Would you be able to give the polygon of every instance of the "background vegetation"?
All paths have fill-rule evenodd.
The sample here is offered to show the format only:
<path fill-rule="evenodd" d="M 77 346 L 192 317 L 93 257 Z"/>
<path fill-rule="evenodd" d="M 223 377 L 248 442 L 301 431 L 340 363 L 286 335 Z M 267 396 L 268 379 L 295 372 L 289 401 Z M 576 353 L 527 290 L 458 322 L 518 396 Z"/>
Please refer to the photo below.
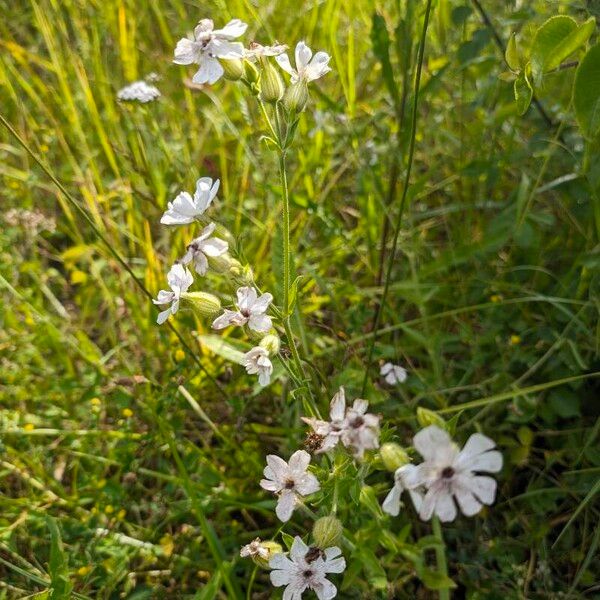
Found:
<path fill-rule="evenodd" d="M 372 368 L 365 395 L 389 426 L 383 437 L 407 445 L 415 430 L 416 407 L 439 411 L 463 439 L 476 428 L 495 438 L 505 456 L 496 505 L 472 520 L 460 519 L 444 528 L 456 598 L 524 598 L 597 597 L 600 491 L 598 318 L 600 207 L 598 146 L 582 138 L 571 107 L 572 67 L 548 76 L 536 104 L 520 117 L 511 85 L 498 76 L 507 69 L 500 47 L 514 31 L 525 50 L 538 27 L 553 14 L 569 14 L 581 22 L 600 13 L 595 1 L 436 0 L 427 37 L 414 168 L 388 303 L 373 356 L 398 361 L 410 371 L 407 384 L 390 389 Z M 234 83 L 198 90 L 189 85 L 190 70 L 170 64 L 175 43 L 203 16 L 221 23 L 235 16 L 251 24 L 246 39 L 299 41 L 332 54 L 333 73 L 319 82 L 299 129 L 302 140 L 290 158 L 295 260 L 302 278 L 302 347 L 323 376 L 321 407 L 341 383 L 353 398 L 361 392 L 375 306 L 381 293 L 382 239 L 390 243 L 388 218 L 395 219 L 405 166 L 412 78 L 424 2 L 376 2 L 369 0 L 187 2 L 183 0 L 0 0 L 0 112 L 70 193 L 153 295 L 162 286 L 166 271 L 185 242 L 185 231 L 167 231 L 157 223 L 168 200 L 203 174 L 221 178 L 219 217 L 234 234 L 239 255 L 251 264 L 259 281 L 277 294 L 279 284 L 271 250 L 279 218 L 275 160 L 260 141 L 253 107 Z M 212 352 L 209 325 L 184 312 L 175 321 L 202 368 L 169 329 L 155 326 L 156 311 L 106 245 L 4 127 L 0 135 L 2 222 L 0 233 L 0 598 L 51 597 L 124 598 L 226 598 L 221 574 L 228 573 L 249 597 L 266 598 L 273 592 L 264 573 L 236 557 L 242 543 L 275 534 L 274 500 L 258 487 L 266 452 L 288 454 L 302 443 L 301 410 L 282 377 L 262 391 L 241 369 Z M 431 598 L 406 556 L 389 538 L 408 544 L 431 531 L 405 511 L 396 520 L 385 516 L 366 500 L 361 510 L 373 510 L 367 525 L 350 509 L 340 517 L 362 542 L 349 562 L 340 598 Z M 116 90 L 153 72 L 160 75 L 161 100 L 146 106 L 118 104 Z M 224 564 L 216 564 L 200 526 L 207 517 Z M 383 470 L 369 482 L 380 502 L 392 483 Z M 298 515 L 287 530 L 305 531 Z"/>

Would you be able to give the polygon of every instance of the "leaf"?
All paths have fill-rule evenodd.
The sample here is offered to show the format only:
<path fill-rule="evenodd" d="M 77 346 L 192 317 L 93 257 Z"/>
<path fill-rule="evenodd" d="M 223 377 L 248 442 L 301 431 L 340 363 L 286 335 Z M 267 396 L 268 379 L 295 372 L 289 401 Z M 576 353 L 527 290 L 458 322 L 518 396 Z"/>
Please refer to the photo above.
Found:
<path fill-rule="evenodd" d="M 49 573 L 51 581 L 51 596 L 53 600 L 68 600 L 71 596 L 71 592 L 73 587 L 69 579 L 67 561 L 62 542 L 59 529 L 55 521 L 52 517 L 46 516 L 46 524 L 50 533 L 50 542 Z"/>
<path fill-rule="evenodd" d="M 505 52 L 505 60 L 509 67 L 513 71 L 520 71 L 520 61 L 519 54 L 517 46 L 515 33 L 513 33 L 510 38 Z"/>
<path fill-rule="evenodd" d="M 521 116 L 527 112 L 533 96 L 533 90 L 525 73 L 526 72 L 521 72 L 514 83 L 514 93 L 518 114 Z"/>
<path fill-rule="evenodd" d="M 418 575 L 428 589 L 436 590 L 452 589 L 457 587 L 453 580 L 446 575 L 440 573 L 432 569 L 424 568 Z"/>
<path fill-rule="evenodd" d="M 299 284 L 303 276 L 298 276 L 294 281 L 290 287 L 288 299 L 288 305 L 287 314 L 290 315 L 293 313 L 296 304 Z"/>
<path fill-rule="evenodd" d="M 383 16 L 377 13 L 373 13 L 372 20 L 371 41 L 373 48 L 373 52 L 381 65 L 383 78 L 386 86 L 396 106 L 400 101 L 398 89 L 394 80 L 394 75 L 389 53 L 390 45 L 390 40 L 386 22 Z"/>
<path fill-rule="evenodd" d="M 199 335 L 198 338 L 201 343 L 211 351 L 221 357 L 229 361 L 242 365 L 244 357 L 244 353 L 236 348 L 222 337 L 214 335 L 208 334 L 206 335 Z"/>
<path fill-rule="evenodd" d="M 573 98 L 576 118 L 584 136 L 591 139 L 595 137 L 600 131 L 600 43 L 590 49 L 582 60 L 577 68 L 574 85 L 574 94 Z"/>
<path fill-rule="evenodd" d="M 591 17 L 579 27 L 573 18 L 563 15 L 550 18 L 537 31 L 532 44 L 531 53 L 531 64 L 533 79 L 536 85 L 540 85 L 544 73 L 557 68 L 560 64 L 580 47 L 585 44 L 595 29 L 595 19 Z"/>

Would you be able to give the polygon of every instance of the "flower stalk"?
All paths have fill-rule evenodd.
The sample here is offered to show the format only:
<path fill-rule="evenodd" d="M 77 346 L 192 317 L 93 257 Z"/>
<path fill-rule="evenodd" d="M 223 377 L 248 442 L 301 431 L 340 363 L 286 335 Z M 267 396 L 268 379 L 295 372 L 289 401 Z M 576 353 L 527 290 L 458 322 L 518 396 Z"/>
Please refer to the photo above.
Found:
<path fill-rule="evenodd" d="M 448 579 L 448 574 L 446 554 L 446 548 L 444 543 L 441 525 L 439 518 L 434 515 L 432 522 L 433 533 L 439 542 L 439 544 L 435 549 L 438 572 L 444 579 Z M 450 600 L 450 593 L 448 588 L 439 589 L 439 596 L 440 600 Z"/>

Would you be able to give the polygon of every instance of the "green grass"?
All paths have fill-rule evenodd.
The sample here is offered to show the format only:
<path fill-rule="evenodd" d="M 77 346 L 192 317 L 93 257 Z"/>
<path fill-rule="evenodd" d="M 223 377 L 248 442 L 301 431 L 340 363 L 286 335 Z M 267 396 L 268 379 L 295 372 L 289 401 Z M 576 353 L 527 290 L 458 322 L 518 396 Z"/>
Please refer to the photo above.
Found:
<path fill-rule="evenodd" d="M 403 92 L 403 65 L 392 56 L 393 81 L 386 80 L 370 37 L 374 10 L 384 17 L 391 35 L 399 17 L 396 3 L 362 0 L 310 2 L 210 2 L 107 0 L 35 0 L 0 3 L 0 113 L 85 213 L 86 218 L 5 128 L 0 128 L 0 178 L 3 215 L 11 208 L 40 212 L 56 221 L 56 231 L 38 232 L 21 223 L 1 222 L 0 235 L 0 598 L 23 598 L 53 587 L 58 598 L 65 579 L 80 598 L 199 598 L 272 597 L 267 573 L 238 558 L 239 547 L 257 536 L 268 538 L 279 532 L 272 498 L 258 487 L 266 453 L 291 454 L 304 440 L 303 408 L 285 372 L 267 389 L 209 349 L 210 323 L 182 310 L 173 321 L 188 349 L 169 328 L 155 325 L 156 310 L 132 276 L 154 295 L 189 237 L 189 230 L 158 225 L 165 204 L 203 174 L 221 178 L 220 204 L 212 215 L 232 232 L 239 260 L 252 266 L 256 280 L 281 302 L 277 160 L 261 140 L 260 113 L 241 87 L 226 81 L 200 92 L 186 84 L 193 71 L 170 63 L 175 42 L 207 15 L 219 24 L 236 16 L 250 24 L 245 40 L 295 42 L 300 39 L 331 54 L 333 72 L 316 83 L 289 159 L 294 263 L 300 275 L 301 320 L 293 319 L 302 352 L 318 372 L 317 402 L 322 414 L 339 384 L 356 398 L 365 378 L 375 310 L 382 293 L 381 238 L 386 219 L 396 220 L 405 173 L 415 59 L 425 2 L 417 2 L 399 37 L 409 48 L 406 111 L 401 128 L 398 102 Z M 364 395 L 387 424 L 381 437 L 408 446 L 416 428 L 416 407 L 439 411 L 462 441 L 476 429 L 495 438 L 505 457 L 496 504 L 471 521 L 464 518 L 444 527 L 449 573 L 458 586 L 456 598 L 591 598 L 598 594 L 600 386 L 598 144 L 581 139 L 570 105 L 573 71 L 550 75 L 539 98 L 554 124 L 550 127 L 534 107 L 518 118 L 510 85 L 497 78 L 506 65 L 473 3 L 439 0 L 434 5 L 425 49 L 412 176 L 388 294 Z M 365 497 L 359 507 L 348 500 L 339 513 L 355 550 L 344 549 L 350 570 L 336 581 L 343 598 L 431 598 L 408 555 L 432 528 L 407 510 L 394 520 L 372 511 Z M 503 41 L 515 30 L 525 46 L 537 26 L 554 13 L 587 18 L 585 2 L 506 2 L 482 1 Z M 118 104 L 117 89 L 151 72 L 159 73 L 162 99 L 146 106 Z M 377 376 L 382 359 L 398 361 L 410 371 L 406 385 L 390 389 Z M 376 463 L 367 484 L 381 503 L 392 480 Z M 312 519 L 297 513 L 284 531 L 304 536 Z M 231 287 L 214 273 L 201 285 L 227 296 Z M 433 567 L 435 552 L 427 548 L 424 559 Z"/>

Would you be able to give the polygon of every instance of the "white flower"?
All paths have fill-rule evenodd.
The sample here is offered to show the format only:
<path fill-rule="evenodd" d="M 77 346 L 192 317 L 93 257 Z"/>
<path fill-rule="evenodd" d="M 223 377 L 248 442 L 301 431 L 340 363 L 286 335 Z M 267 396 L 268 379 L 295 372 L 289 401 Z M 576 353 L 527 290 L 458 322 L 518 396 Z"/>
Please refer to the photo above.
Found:
<path fill-rule="evenodd" d="M 247 323 L 249 328 L 257 332 L 267 332 L 271 329 L 272 323 L 271 318 L 265 314 L 274 297 L 269 293 L 265 293 L 258 297 L 257 292 L 254 288 L 245 286 L 237 289 L 237 311 L 225 310 L 223 314 L 215 319 L 211 326 L 215 329 L 222 329 L 230 325 L 243 325 Z"/>
<path fill-rule="evenodd" d="M 379 447 L 379 423 L 380 417 L 366 412 L 369 403 L 366 400 L 356 399 L 352 407 L 347 410 L 346 415 L 346 425 L 341 435 L 342 443 L 353 450 L 354 456 L 359 459 L 363 457 L 365 450 L 375 449 Z"/>
<path fill-rule="evenodd" d="M 286 522 L 290 519 L 295 507 L 298 498 L 314 493 L 321 488 L 316 477 L 307 471 L 311 456 L 305 450 L 297 450 L 290 458 L 288 463 L 276 455 L 270 455 L 266 456 L 267 464 L 264 470 L 265 479 L 261 480 L 260 485 L 263 489 L 279 494 L 279 498 L 276 508 L 276 514 L 281 521 Z"/>
<path fill-rule="evenodd" d="M 325 452 L 335 447 L 340 439 L 343 431 L 346 426 L 345 411 L 346 404 L 345 399 L 345 390 L 341 386 L 339 390 L 333 397 L 330 404 L 330 422 L 312 418 L 302 417 L 302 420 L 312 427 L 315 433 L 323 438 L 319 447 L 317 453 Z"/>
<path fill-rule="evenodd" d="M 196 186 L 196 190 L 193 197 L 187 192 L 181 192 L 173 201 L 168 203 L 168 207 L 162 217 L 160 223 L 168 225 L 179 225 L 192 223 L 196 218 L 204 213 L 215 198 L 219 188 L 220 182 L 218 179 L 213 183 L 212 179 L 208 177 L 203 177 L 197 180 Z"/>
<path fill-rule="evenodd" d="M 259 384 L 264 387 L 269 384 L 273 369 L 273 366 L 268 353 L 264 348 L 257 346 L 244 354 L 243 365 L 245 367 L 248 374 L 258 374 Z"/>
<path fill-rule="evenodd" d="M 381 375 L 384 376 L 385 380 L 388 384 L 393 385 L 400 383 L 404 383 L 407 378 L 407 372 L 404 368 L 397 365 L 387 362 L 381 367 L 380 372 Z"/>
<path fill-rule="evenodd" d="M 210 237 L 216 228 L 215 223 L 211 223 L 202 230 L 201 234 L 188 245 L 186 253 L 180 261 L 182 264 L 186 265 L 193 261 L 195 270 L 199 275 L 205 275 L 208 269 L 208 257 L 215 257 L 220 256 L 227 252 L 228 248 L 228 243 L 218 238 Z"/>
<path fill-rule="evenodd" d="M 170 270 L 167 276 L 168 283 L 172 291 L 160 290 L 157 296 L 157 299 L 153 300 L 153 304 L 160 305 L 171 303 L 171 306 L 165 310 L 160 312 L 157 318 L 157 323 L 161 324 L 165 322 L 170 314 L 174 314 L 178 311 L 180 298 L 182 293 L 186 292 L 193 282 L 193 277 L 189 270 L 180 264 L 175 264 Z"/>
<path fill-rule="evenodd" d="M 400 501 L 403 490 L 408 490 L 416 510 L 419 511 L 423 498 L 422 489 L 419 485 L 415 488 L 408 487 L 410 482 L 412 484 L 411 479 L 414 479 L 414 474 L 417 467 L 411 464 L 407 464 L 397 469 L 394 474 L 394 485 L 382 504 L 383 511 L 392 516 L 398 516 L 400 509 Z"/>
<path fill-rule="evenodd" d="M 272 584 L 276 587 L 286 586 L 283 596 L 283 600 L 301 600 L 303 593 L 308 589 L 312 589 L 319 600 L 331 600 L 337 596 L 337 589 L 325 576 L 330 573 L 342 573 L 346 567 L 345 559 L 341 555 L 341 550 L 337 547 L 331 547 L 321 550 L 315 547 L 310 548 L 296 535 L 289 554 L 289 558 L 282 553 L 275 555 L 269 562 L 269 566 L 273 569 L 270 574 Z"/>
<path fill-rule="evenodd" d="M 230 41 L 239 37 L 246 31 L 247 25 L 238 19 L 234 19 L 227 23 L 224 28 L 215 30 L 213 21 L 209 19 L 202 19 L 194 30 L 194 36 L 192 40 L 184 38 L 178 42 L 175 50 L 173 63 L 181 65 L 198 64 L 200 68 L 193 77 L 193 82 L 197 84 L 212 84 L 222 77 L 224 70 L 218 59 L 241 59 L 244 55 L 244 48 L 241 42 Z"/>
<path fill-rule="evenodd" d="M 251 42 L 248 48 L 244 50 L 244 56 L 250 60 L 262 57 L 277 56 L 288 50 L 288 46 L 284 44 L 280 44 L 276 42 L 270 46 L 264 46 L 256 42 Z"/>
<path fill-rule="evenodd" d="M 261 539 L 257 537 L 253 541 L 246 545 L 241 548 L 240 553 L 240 557 L 244 558 L 247 557 L 254 557 L 263 559 L 267 559 L 270 553 L 269 549 L 261 543 Z"/>
<path fill-rule="evenodd" d="M 148 103 L 160 97 L 160 91 L 154 86 L 150 85 L 144 81 L 136 81 L 120 89 L 117 94 L 117 98 L 122 101 L 137 101 L 143 103 Z"/>
<path fill-rule="evenodd" d="M 289 58 L 287 54 L 282 54 L 277 56 L 276 61 L 282 69 L 291 75 L 291 82 L 295 83 L 301 80 L 308 82 L 318 79 L 332 70 L 328 65 L 331 57 L 327 53 L 322 51 L 318 52 L 313 56 L 310 48 L 306 45 L 303 40 L 296 45 L 295 52 L 295 58 L 296 70 L 291 66 Z"/>
<path fill-rule="evenodd" d="M 476 474 L 483 472 L 495 473 L 501 470 L 503 461 L 501 453 L 493 449 L 496 445 L 491 439 L 479 433 L 472 434 L 461 451 L 452 441 L 447 432 L 432 424 L 416 434 L 413 441 L 415 447 L 425 460 L 411 472 L 404 475 L 403 480 L 407 487 L 414 489 L 423 485 L 427 490 L 422 503 L 418 509 L 421 519 L 428 520 L 435 514 L 444 522 L 453 521 L 457 514 L 455 500 L 463 515 L 472 516 L 479 512 L 484 504 L 489 505 L 494 502 L 497 484 L 493 478 Z"/>

